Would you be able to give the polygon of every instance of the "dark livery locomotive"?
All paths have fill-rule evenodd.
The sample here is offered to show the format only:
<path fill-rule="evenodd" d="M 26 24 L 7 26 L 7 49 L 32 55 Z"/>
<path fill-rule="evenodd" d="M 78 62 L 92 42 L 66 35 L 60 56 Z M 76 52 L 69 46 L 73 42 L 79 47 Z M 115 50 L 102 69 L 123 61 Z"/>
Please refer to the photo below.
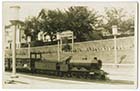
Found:
<path fill-rule="evenodd" d="M 33 57 L 29 58 L 17 58 L 16 63 L 16 67 L 17 71 L 37 73 L 41 73 L 49 75 L 53 75 L 63 77 L 68 77 L 85 78 L 95 79 L 106 80 L 107 78 L 107 73 L 102 70 L 102 61 L 100 60 L 90 60 L 90 61 L 86 59 L 80 60 L 78 61 L 77 59 L 76 61 L 72 59 L 72 56 L 67 57 L 66 59 L 62 60 L 59 62 L 56 60 L 51 60 L 41 59 L 41 55 L 40 53 L 38 57 L 37 55 L 38 55 L 36 52 L 34 58 Z M 10 58 L 5 58 L 5 70 L 12 70 L 12 59 Z M 94 59 L 96 59 L 95 57 Z"/>

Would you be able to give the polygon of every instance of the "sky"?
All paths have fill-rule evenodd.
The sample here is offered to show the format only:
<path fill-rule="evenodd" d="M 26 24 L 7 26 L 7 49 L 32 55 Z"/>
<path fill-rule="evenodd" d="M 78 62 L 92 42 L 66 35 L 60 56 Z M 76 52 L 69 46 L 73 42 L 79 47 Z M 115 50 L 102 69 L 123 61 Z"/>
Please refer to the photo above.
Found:
<path fill-rule="evenodd" d="M 131 15 L 135 15 L 136 13 L 136 7 L 137 3 L 135 2 L 3 2 L 3 22 L 4 24 L 2 25 L 6 25 L 10 24 L 9 21 L 9 20 L 12 15 L 10 12 L 10 8 L 8 7 L 15 5 L 19 5 L 21 7 L 20 10 L 20 15 L 19 13 L 20 20 L 25 20 L 26 17 L 31 16 L 37 16 L 38 14 L 41 10 L 43 8 L 50 10 L 59 9 L 63 10 L 69 8 L 71 6 L 86 6 L 90 9 L 93 9 L 99 12 L 99 14 L 105 15 L 104 14 L 104 9 L 105 7 L 109 8 L 113 7 L 118 8 L 123 8 L 125 12 L 126 11 L 128 16 Z"/>

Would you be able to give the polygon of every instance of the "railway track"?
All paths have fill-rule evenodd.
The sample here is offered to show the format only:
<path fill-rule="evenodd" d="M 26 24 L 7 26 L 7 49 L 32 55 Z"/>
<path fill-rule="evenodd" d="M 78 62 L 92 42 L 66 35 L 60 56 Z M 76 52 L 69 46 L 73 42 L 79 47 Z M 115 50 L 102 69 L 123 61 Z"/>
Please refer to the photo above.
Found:
<path fill-rule="evenodd" d="M 17 73 L 21 75 L 19 76 L 25 77 L 30 79 L 34 79 L 44 81 L 48 81 L 41 78 L 46 78 L 57 79 L 64 80 L 66 82 L 69 80 L 73 81 L 88 82 L 96 83 L 101 84 L 123 84 L 130 85 L 134 84 L 134 81 L 124 80 L 118 80 L 120 79 L 116 80 L 110 79 L 105 80 L 91 79 L 89 78 L 85 79 L 83 78 L 69 77 L 64 76 L 62 77 L 51 75 L 49 75 L 41 73 L 34 73 L 34 74 L 27 72 L 29 73 L 23 72 L 19 72 Z M 40 77 L 38 78 L 33 78 L 35 77 Z"/>

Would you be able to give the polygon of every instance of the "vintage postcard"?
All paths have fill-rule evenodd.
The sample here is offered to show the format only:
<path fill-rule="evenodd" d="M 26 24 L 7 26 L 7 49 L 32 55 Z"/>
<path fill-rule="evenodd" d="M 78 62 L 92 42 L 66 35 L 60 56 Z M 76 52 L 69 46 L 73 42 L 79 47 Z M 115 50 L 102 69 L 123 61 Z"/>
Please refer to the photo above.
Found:
<path fill-rule="evenodd" d="M 120 89 L 136 89 L 138 84 L 137 79 L 138 64 L 137 53 L 137 31 L 137 12 L 138 2 L 132 2 L 127 1 L 123 2 L 96 2 L 92 1 L 86 2 L 81 1 L 77 2 L 73 1 L 60 1 L 37 2 L 29 1 L 31 2 L 23 1 L 5 1 L 2 3 L 3 35 L 3 78 L 3 88 L 26 89 L 24 88 L 33 89 L 72 89 L 104 89 L 108 88 L 115 89 L 113 88 Z"/>

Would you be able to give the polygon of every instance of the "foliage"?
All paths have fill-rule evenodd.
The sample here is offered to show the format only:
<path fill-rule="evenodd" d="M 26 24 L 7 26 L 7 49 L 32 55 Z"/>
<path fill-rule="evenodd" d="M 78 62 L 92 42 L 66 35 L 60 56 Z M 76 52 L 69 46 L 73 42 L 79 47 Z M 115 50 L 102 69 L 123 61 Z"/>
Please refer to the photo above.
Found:
<path fill-rule="evenodd" d="M 56 38 L 53 36 L 55 36 L 57 32 L 61 32 L 66 30 L 65 27 L 66 22 L 65 21 L 66 17 L 65 13 L 60 11 L 61 10 L 47 10 L 49 11 L 42 10 L 39 15 L 41 18 L 41 22 L 42 20 L 41 25 L 42 25 L 41 30 L 45 32 L 47 32 L 47 34 L 51 37 L 51 41 L 52 41 Z M 47 13 L 48 14 L 45 13 L 46 11 Z"/>
<path fill-rule="evenodd" d="M 120 30 L 122 33 L 123 34 L 134 34 L 134 17 L 130 17 L 126 20 L 122 21 L 121 25 L 120 26 Z"/>
<path fill-rule="evenodd" d="M 40 31 L 47 32 L 48 35 L 50 36 L 52 44 L 56 37 L 56 33 L 65 31 L 70 30 L 74 32 L 74 36 L 76 36 L 76 41 L 85 41 L 92 40 L 103 39 L 104 38 L 103 33 L 104 31 L 109 33 L 112 34 L 112 25 L 117 25 L 118 27 L 119 33 L 120 31 L 123 35 L 124 34 L 134 33 L 134 17 L 132 17 L 126 18 L 126 13 L 123 9 L 109 8 L 105 8 L 105 15 L 99 15 L 97 11 L 88 9 L 87 7 L 83 6 L 73 6 L 69 8 L 64 10 L 55 9 L 57 10 L 48 10 L 42 9 L 39 13 L 38 17 L 34 17 L 26 19 L 24 22 L 24 26 L 23 28 L 25 31 L 26 36 L 30 35 L 32 37 L 32 41 L 38 40 L 37 39 L 37 35 Z"/>
<path fill-rule="evenodd" d="M 76 36 L 77 40 L 81 41 L 85 40 L 89 40 L 93 37 L 90 34 L 92 33 L 93 35 L 93 26 L 95 27 L 97 24 L 99 20 L 98 19 L 99 16 L 97 16 L 97 12 L 93 11 L 87 9 L 87 7 L 80 6 L 76 6 L 68 8 L 68 10 L 62 11 L 58 10 L 60 9 L 55 10 L 51 10 L 45 11 L 43 8 L 39 14 L 40 19 L 41 17 L 42 23 L 42 29 L 43 31 L 48 33 L 51 37 L 52 42 L 53 40 L 53 36 L 58 32 L 62 32 L 68 30 L 69 30 L 73 31 L 75 36 Z"/>
<path fill-rule="evenodd" d="M 31 17 L 33 18 L 29 18 L 24 21 L 24 29 L 23 27 L 25 35 L 27 36 L 31 36 L 32 41 L 37 40 L 37 34 L 41 31 L 40 28 L 41 27 L 40 24 L 39 20 L 35 17 Z"/>
<path fill-rule="evenodd" d="M 97 12 L 93 11 L 87 9 L 87 7 L 79 6 L 76 6 L 68 8 L 67 12 L 66 10 L 67 17 L 67 21 L 66 26 L 67 26 L 67 30 L 69 30 L 73 31 L 77 39 L 77 40 L 82 41 L 84 40 L 88 40 L 93 39 L 91 38 L 93 37 L 88 35 L 93 34 L 94 28 L 92 27 L 95 27 L 98 22 L 99 15 L 98 17 Z"/>
<path fill-rule="evenodd" d="M 134 25 L 134 18 L 126 16 L 127 14 L 128 13 L 124 12 L 124 9 L 120 8 L 119 9 L 113 8 L 105 8 L 105 10 L 106 16 L 105 14 L 104 19 L 106 23 L 104 25 L 104 29 L 110 33 L 112 34 L 112 25 L 117 25 L 119 32 L 122 33 L 129 32 L 129 31 L 133 32 L 135 30 L 132 28 Z"/>

